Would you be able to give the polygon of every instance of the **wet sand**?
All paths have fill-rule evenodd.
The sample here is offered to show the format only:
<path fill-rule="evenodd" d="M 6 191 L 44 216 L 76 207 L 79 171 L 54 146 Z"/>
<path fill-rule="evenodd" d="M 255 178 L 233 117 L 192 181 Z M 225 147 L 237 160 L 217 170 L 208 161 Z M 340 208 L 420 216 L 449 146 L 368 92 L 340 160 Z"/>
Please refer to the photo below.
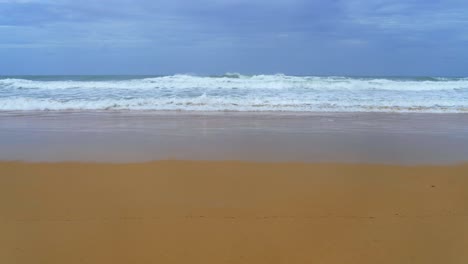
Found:
<path fill-rule="evenodd" d="M 273 263 L 435 263 L 468 263 L 468 165 L 434 166 L 348 165 L 336 164 L 162 161 L 138 164 L 30 163 L 0 162 L 0 263 L 41 263 L 48 264 L 61 263 Z"/>
<path fill-rule="evenodd" d="M 205 112 L 146 112 L 142 111 L 102 112 L 36 112 L 0 112 L 0 160 L 43 161 L 128 162 L 141 162 L 166 159 L 193 160 L 230 160 L 290 162 L 325 162 L 415 164 L 450 164 L 468 161 L 468 114 L 329 113 L 251 113 L 221 112 L 215 113 Z"/>
<path fill-rule="evenodd" d="M 314 113 L 226 113 L 124 112 L 0 112 L 0 201 L 0 263 L 30 264 L 95 263 L 352 263 L 370 263 L 468 263 L 468 165 L 464 162 L 468 161 L 468 114 Z"/>

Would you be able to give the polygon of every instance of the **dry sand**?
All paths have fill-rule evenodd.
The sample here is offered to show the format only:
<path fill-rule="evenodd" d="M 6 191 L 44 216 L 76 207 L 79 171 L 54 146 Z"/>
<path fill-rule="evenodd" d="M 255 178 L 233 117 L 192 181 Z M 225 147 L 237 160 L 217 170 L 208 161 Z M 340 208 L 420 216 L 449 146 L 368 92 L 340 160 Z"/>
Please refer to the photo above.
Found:
<path fill-rule="evenodd" d="M 274 163 L 161 161 L 142 164 L 16 163 L 0 163 L 0 263 L 28 264 L 119 263 L 296 263 L 393 263 L 468 263 L 468 165 L 448 166 L 405 166 Z"/>

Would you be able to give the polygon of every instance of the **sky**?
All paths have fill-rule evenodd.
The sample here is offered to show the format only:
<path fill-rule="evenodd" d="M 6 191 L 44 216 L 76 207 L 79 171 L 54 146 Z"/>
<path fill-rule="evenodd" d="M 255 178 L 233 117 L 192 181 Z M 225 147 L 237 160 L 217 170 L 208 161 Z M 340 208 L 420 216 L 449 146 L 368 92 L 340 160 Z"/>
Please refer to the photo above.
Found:
<path fill-rule="evenodd" d="M 79 0 L 0 0 L 0 75 L 121 74 L 145 74 L 152 75 L 181 73 L 208 75 L 232 72 L 247 74 L 331 75 L 468 76 L 468 1 L 464 0 Z"/>

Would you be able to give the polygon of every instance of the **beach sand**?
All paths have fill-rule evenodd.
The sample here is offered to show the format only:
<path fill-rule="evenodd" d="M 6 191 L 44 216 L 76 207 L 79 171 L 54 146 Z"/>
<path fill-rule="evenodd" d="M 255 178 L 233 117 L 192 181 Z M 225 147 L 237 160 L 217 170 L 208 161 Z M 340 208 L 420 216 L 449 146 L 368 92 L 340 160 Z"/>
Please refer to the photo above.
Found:
<path fill-rule="evenodd" d="M 119 263 L 356 263 L 362 264 L 407 263 L 468 263 L 468 165 L 419 166 L 289 163 L 229 162 L 225 161 L 160 161 L 156 162 L 127 164 L 85 163 L 32 163 L 0 162 L 0 263 L 30 264 Z"/>

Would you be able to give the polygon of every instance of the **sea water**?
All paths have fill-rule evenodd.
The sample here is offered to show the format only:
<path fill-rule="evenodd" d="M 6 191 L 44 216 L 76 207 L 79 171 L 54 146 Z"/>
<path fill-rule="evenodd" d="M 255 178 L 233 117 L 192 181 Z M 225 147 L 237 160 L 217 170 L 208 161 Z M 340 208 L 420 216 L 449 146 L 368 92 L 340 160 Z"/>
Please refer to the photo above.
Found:
<path fill-rule="evenodd" d="M 0 111 L 33 110 L 169 110 L 202 111 L 255 111 L 308 112 L 453 112 L 468 112 L 468 78 L 417 77 L 389 77 L 289 76 L 281 74 L 271 75 L 256 75 L 226 74 L 221 76 L 175 75 L 167 76 L 0 76 Z"/>

